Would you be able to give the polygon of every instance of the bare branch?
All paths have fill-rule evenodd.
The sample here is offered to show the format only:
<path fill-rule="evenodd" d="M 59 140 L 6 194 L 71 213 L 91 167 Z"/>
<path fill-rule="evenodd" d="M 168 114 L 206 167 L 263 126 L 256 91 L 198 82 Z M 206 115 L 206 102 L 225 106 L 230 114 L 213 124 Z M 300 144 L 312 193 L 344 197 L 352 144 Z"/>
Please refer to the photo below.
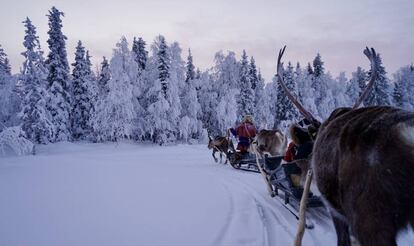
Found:
<path fill-rule="evenodd" d="M 363 101 L 368 96 L 372 89 L 374 83 L 377 78 L 378 68 L 378 58 L 376 52 L 374 48 L 369 49 L 367 46 L 364 52 L 364 53 L 370 61 L 371 67 L 371 77 L 366 88 L 354 105 L 353 108 L 354 109 L 358 108 Z"/>
<path fill-rule="evenodd" d="M 286 95 L 289 99 L 298 109 L 301 114 L 308 120 L 313 124 L 319 126 L 320 122 L 313 117 L 312 114 L 307 111 L 301 104 L 289 91 L 283 79 L 283 75 L 281 67 L 282 67 L 281 60 L 286 48 L 286 44 L 279 52 L 277 64 L 277 72 L 278 80 Z"/>

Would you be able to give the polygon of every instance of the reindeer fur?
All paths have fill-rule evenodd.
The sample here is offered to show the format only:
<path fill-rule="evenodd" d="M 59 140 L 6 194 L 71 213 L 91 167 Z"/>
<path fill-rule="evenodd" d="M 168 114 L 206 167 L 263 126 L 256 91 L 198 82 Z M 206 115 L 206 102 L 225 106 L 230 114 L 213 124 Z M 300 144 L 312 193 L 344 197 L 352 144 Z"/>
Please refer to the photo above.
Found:
<path fill-rule="evenodd" d="M 338 238 L 338 245 L 345 246 L 350 245 L 350 234 L 354 235 L 363 246 L 368 245 L 382 246 L 389 245 L 396 245 L 396 236 L 398 231 L 410 224 L 414 229 L 414 113 L 393 107 L 379 106 L 356 109 L 344 108 L 336 109 L 326 121 L 320 127 L 313 151 L 312 163 L 317 185 L 327 204 L 329 206 Z"/>

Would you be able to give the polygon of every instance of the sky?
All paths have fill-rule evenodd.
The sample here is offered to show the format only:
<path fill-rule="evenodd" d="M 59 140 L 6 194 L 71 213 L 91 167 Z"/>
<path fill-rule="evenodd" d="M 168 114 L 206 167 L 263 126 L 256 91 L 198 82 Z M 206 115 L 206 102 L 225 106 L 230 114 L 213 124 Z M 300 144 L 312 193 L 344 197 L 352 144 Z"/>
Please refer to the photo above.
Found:
<path fill-rule="evenodd" d="M 20 54 L 23 50 L 24 27 L 21 22 L 28 16 L 37 28 L 43 50 L 48 53 L 46 42 L 48 28 L 46 15 L 51 7 L 55 6 L 66 14 L 63 20 L 63 32 L 68 37 L 67 44 L 69 63 L 73 63 L 75 46 L 78 40 L 82 41 L 93 57 L 92 61 L 97 67 L 103 56 L 110 57 L 117 41 L 124 35 L 131 43 L 134 36 L 143 38 L 149 46 L 157 35 L 163 34 L 168 42 L 178 41 L 183 51 L 182 58 L 186 58 L 188 48 L 191 48 L 195 65 L 203 70 L 214 66 L 214 54 L 219 51 L 234 51 L 239 58 L 244 48 L 249 56 L 253 56 L 267 82 L 275 75 L 277 51 L 286 44 L 285 61 L 300 62 L 303 67 L 320 52 L 326 68 L 334 77 L 344 70 L 349 78 L 358 65 L 368 69 L 370 64 L 361 51 L 367 46 L 373 47 L 381 54 L 387 72 L 392 74 L 400 67 L 414 63 L 414 0 L 355 0 L 351 1 L 335 0 L 250 0 L 123 0 L 112 1 L 94 0 L 12 0 L 0 0 L 3 11 L 0 17 L 0 43 L 9 57 L 15 73 L 19 71 L 24 58 Z"/>

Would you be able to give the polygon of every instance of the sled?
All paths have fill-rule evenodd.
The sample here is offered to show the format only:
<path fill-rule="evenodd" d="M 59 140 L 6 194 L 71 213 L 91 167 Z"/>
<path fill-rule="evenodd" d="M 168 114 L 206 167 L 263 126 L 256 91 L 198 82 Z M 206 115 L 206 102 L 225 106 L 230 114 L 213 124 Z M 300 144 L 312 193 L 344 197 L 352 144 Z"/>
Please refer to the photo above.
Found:
<path fill-rule="evenodd" d="M 233 168 L 240 170 L 253 172 L 260 173 L 259 167 L 257 166 L 256 155 L 252 153 L 248 153 L 232 152 L 234 153 L 229 153 L 228 156 L 229 161 Z M 259 159 L 259 163 L 263 166 L 264 163 L 266 167 L 272 168 L 275 168 L 280 165 L 280 163 L 283 158 L 282 156 L 278 156 L 274 157 L 265 156 L 265 158 L 263 159 Z"/>
<path fill-rule="evenodd" d="M 279 196 L 284 200 L 284 204 L 289 204 L 295 207 L 299 206 L 303 191 L 303 187 L 299 187 L 294 185 L 291 179 L 290 175 L 300 175 L 301 171 L 299 167 L 294 163 L 286 163 L 281 166 L 281 162 L 284 156 L 275 156 L 273 157 L 265 155 L 264 159 L 258 159 L 259 164 L 262 166 L 267 177 L 266 182 L 268 181 L 272 187 L 275 194 Z M 236 169 L 246 171 L 260 173 L 259 167 L 257 165 L 256 155 L 252 153 L 244 153 L 235 152 L 231 153 L 230 152 L 228 157 L 231 165 Z M 321 199 L 310 191 L 307 204 L 308 208 L 324 206 Z M 279 191 L 284 192 L 281 195 Z"/>
<path fill-rule="evenodd" d="M 301 175 L 301 169 L 293 162 L 291 163 L 286 163 L 268 171 L 271 173 L 270 180 L 276 194 L 280 196 L 279 191 L 283 192 L 284 203 L 293 205 L 294 207 L 298 207 L 300 203 L 302 197 L 303 191 L 303 187 L 294 185 L 290 175 Z M 309 194 L 306 207 L 310 208 L 317 207 L 322 207 L 323 203 L 319 196 L 314 195 L 311 191 Z"/>

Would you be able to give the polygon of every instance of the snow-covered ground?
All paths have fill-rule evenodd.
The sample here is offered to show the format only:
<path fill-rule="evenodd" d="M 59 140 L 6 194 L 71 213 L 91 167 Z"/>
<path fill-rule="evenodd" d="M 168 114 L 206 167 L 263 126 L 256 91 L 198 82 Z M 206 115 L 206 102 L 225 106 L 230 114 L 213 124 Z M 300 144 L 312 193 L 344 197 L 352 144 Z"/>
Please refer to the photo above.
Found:
<path fill-rule="evenodd" d="M 205 145 L 184 145 L 163 147 L 128 143 L 114 144 L 61 143 L 38 147 L 36 156 L 6 157 L 0 158 L 0 245 L 8 246 L 87 245 L 199 245 L 292 245 L 298 222 L 281 204 L 278 200 L 269 197 L 261 177 L 257 174 L 234 170 L 230 166 L 215 163 Z M 312 212 L 311 216 L 315 221 L 315 229 L 306 231 L 303 245 L 336 245 L 336 240 L 334 230 L 329 218 L 321 209 Z M 414 234 L 411 229 L 400 234 L 399 245 L 414 245 Z"/>

